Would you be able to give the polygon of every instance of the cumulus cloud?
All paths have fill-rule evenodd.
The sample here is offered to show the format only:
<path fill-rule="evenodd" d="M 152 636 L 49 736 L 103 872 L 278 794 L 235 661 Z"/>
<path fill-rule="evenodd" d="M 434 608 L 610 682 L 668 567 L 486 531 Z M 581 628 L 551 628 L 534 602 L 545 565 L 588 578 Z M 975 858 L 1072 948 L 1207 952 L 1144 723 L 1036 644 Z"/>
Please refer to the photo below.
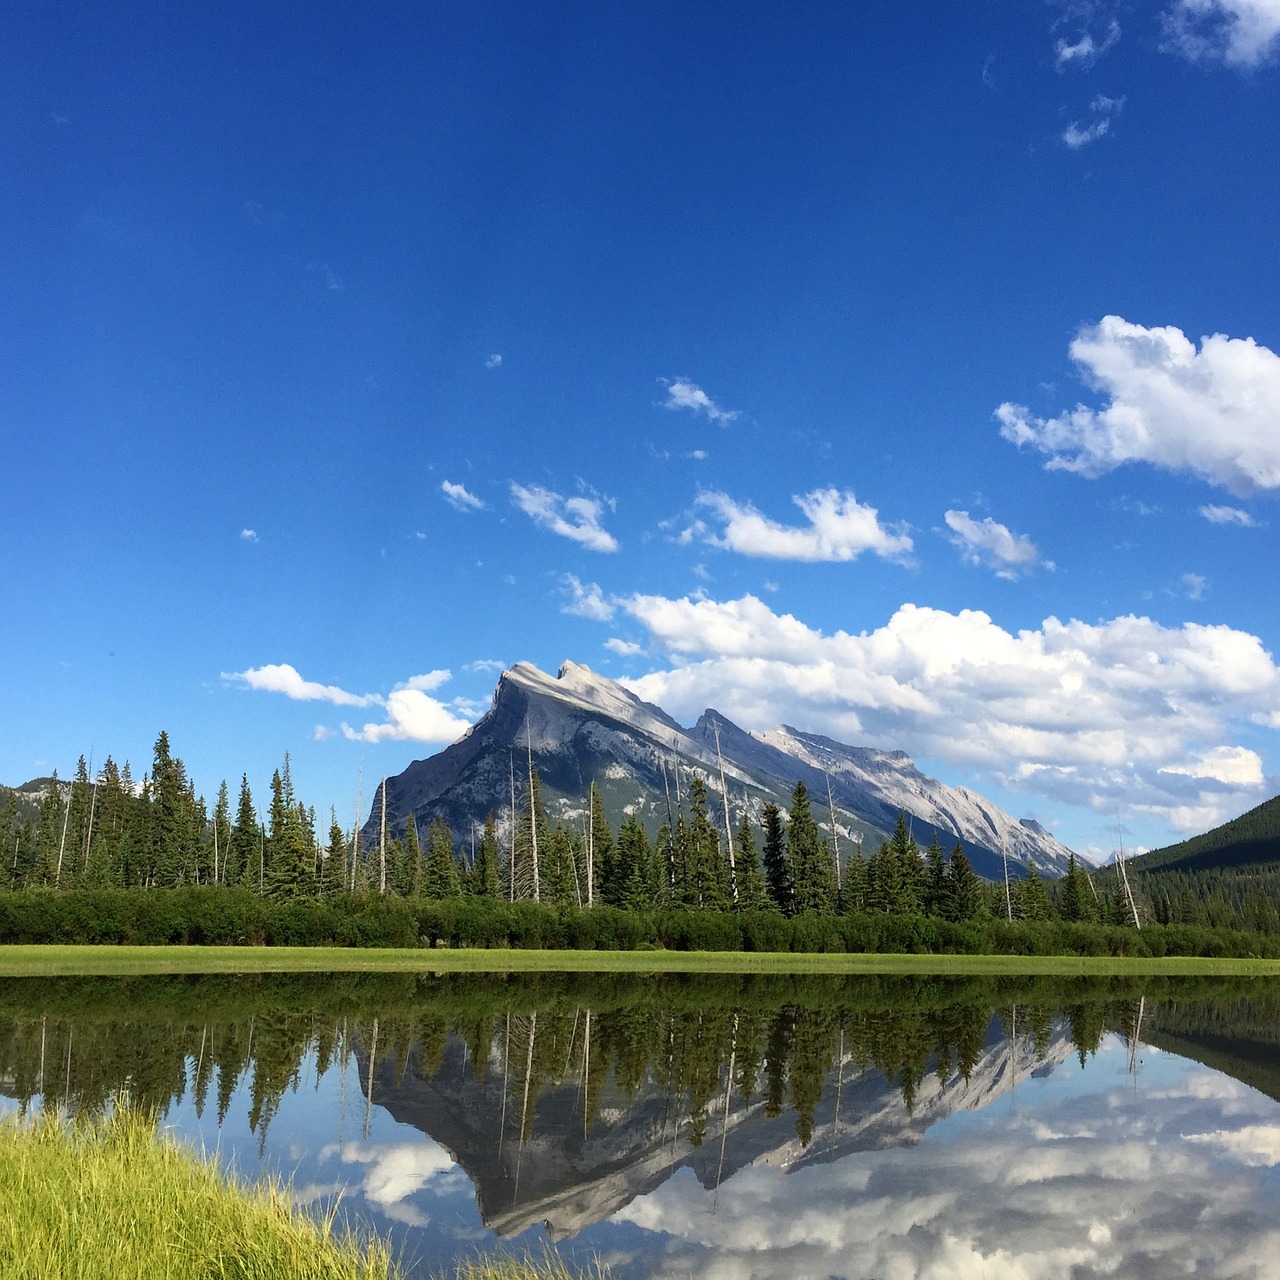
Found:
<path fill-rule="evenodd" d="M 1041 563 L 1050 570 L 1054 567 L 1051 561 L 1041 561 L 1039 552 L 1028 536 L 1012 533 L 1008 528 L 988 517 L 976 522 L 966 511 L 948 510 L 943 517 L 952 534 L 950 541 L 959 550 L 967 563 L 992 569 L 998 577 L 1013 580 L 1031 573 Z"/>
<path fill-rule="evenodd" d="M 466 512 L 484 509 L 486 504 L 479 498 L 468 491 L 464 485 L 446 480 L 441 483 L 441 490 L 447 502 L 456 510 Z"/>
<path fill-rule="evenodd" d="M 454 741 L 470 728 L 469 721 L 461 718 L 450 708 L 429 694 L 452 678 L 449 670 L 438 670 L 415 676 L 395 686 L 383 701 L 387 719 L 381 723 L 366 723 L 360 730 L 343 723 L 343 735 L 349 740 L 376 743 L 389 740 L 404 740 L 428 743 L 446 743 Z"/>
<path fill-rule="evenodd" d="M 719 526 L 717 533 L 698 520 L 681 538 L 686 542 L 697 536 L 714 546 L 758 558 L 812 562 L 846 562 L 868 550 L 886 559 L 902 560 L 912 552 L 913 544 L 904 525 L 882 526 L 876 508 L 858 503 L 853 492 L 829 487 L 791 498 L 808 520 L 808 526 L 788 526 L 768 518 L 749 503 L 739 503 L 726 494 L 713 491 L 701 493 L 696 502 Z"/>
<path fill-rule="evenodd" d="M 1202 599 L 1208 584 L 1206 579 L 1203 575 L 1192 573 L 1185 573 L 1179 578 L 1187 597 L 1192 600 L 1198 600 Z"/>
<path fill-rule="evenodd" d="M 662 406 L 670 410 L 688 409 L 704 413 L 713 421 L 726 424 L 740 417 L 740 411 L 723 409 L 704 390 L 685 377 L 680 377 L 673 380 L 659 379 L 667 388 L 667 397 Z"/>
<path fill-rule="evenodd" d="M 604 641 L 604 647 L 614 653 L 624 657 L 635 656 L 643 653 L 644 649 L 640 644 L 614 637 Z"/>
<path fill-rule="evenodd" d="M 1197 511 L 1206 520 L 1214 524 L 1233 524 L 1243 527 L 1256 527 L 1257 522 L 1247 511 L 1231 506 L 1210 504 L 1200 506 Z"/>
<path fill-rule="evenodd" d="M 356 1142 L 321 1149 L 321 1159 L 337 1151 L 343 1163 L 355 1163 L 367 1166 L 361 1187 L 365 1198 L 386 1213 L 431 1184 L 457 1181 L 456 1163 L 445 1149 L 430 1139 L 393 1145 Z"/>
<path fill-rule="evenodd" d="M 1251 338 L 1237 339 L 1218 334 L 1202 338 L 1199 349 L 1176 327 L 1147 328 L 1113 315 L 1080 330 L 1069 349 L 1085 380 L 1108 399 L 1101 410 L 1081 405 L 1050 419 L 1033 416 L 1026 407 L 1006 402 L 995 411 L 1003 438 L 1017 445 L 1031 447 L 1050 456 L 1046 466 L 1094 478 L 1129 463 L 1144 462 L 1172 471 L 1186 471 L 1243 496 L 1280 485 L 1280 357 Z"/>
<path fill-rule="evenodd" d="M 597 621 L 609 621 L 614 615 L 614 605 L 605 598 L 602 590 L 598 584 L 593 583 L 583 584 L 575 575 L 567 574 L 561 578 L 561 589 L 567 600 L 560 610 L 564 613 Z"/>
<path fill-rule="evenodd" d="M 485 363 L 485 368 L 492 369 L 500 367 L 503 363 L 503 356 L 499 353 L 493 353 L 486 358 Z"/>
<path fill-rule="evenodd" d="M 259 536 L 256 531 L 250 528 L 243 528 L 240 533 L 241 540 L 250 543 L 257 543 L 259 540 Z"/>
<path fill-rule="evenodd" d="M 588 549 L 599 552 L 616 552 L 620 547 L 617 541 L 602 525 L 606 501 L 592 496 L 578 496 L 566 498 L 557 493 L 538 485 L 522 486 L 513 482 L 509 487 L 513 503 L 543 529 L 576 542 Z"/>
<path fill-rule="evenodd" d="M 1090 117 L 1085 120 L 1073 121 L 1061 135 L 1062 140 L 1069 149 L 1078 150 L 1104 136 L 1109 132 L 1112 119 L 1121 113 L 1125 98 L 1111 98 L 1104 95 L 1097 95 L 1090 104 Z"/>
<path fill-rule="evenodd" d="M 222 679 L 258 691 L 281 693 L 293 700 L 306 701 L 321 701 L 339 705 L 360 707 L 378 704 L 381 700 L 377 694 L 355 695 L 338 687 L 305 680 L 291 664 L 268 664 L 241 672 L 221 673 Z"/>
<path fill-rule="evenodd" d="M 1274 59 L 1280 51 L 1280 0 L 1177 0 L 1164 14 L 1164 49 L 1194 61 L 1219 62 L 1236 69 L 1245 70 L 1258 67 Z"/>
<path fill-rule="evenodd" d="M 627 682 L 636 693 L 678 715 L 692 716 L 712 705 L 752 729 L 789 721 L 849 742 L 905 750 L 974 770 L 1004 785 L 1099 811 L 1152 817 L 1181 829 L 1205 829 L 1258 802 L 1257 773 L 1233 736 L 1237 726 L 1280 715 L 1280 670 L 1257 636 L 1222 625 L 1164 626 L 1144 617 L 1125 616 L 1094 624 L 1048 617 L 1039 628 L 1010 633 L 981 611 L 948 612 L 907 603 L 874 632 L 825 634 L 749 595 L 730 600 L 637 594 L 616 601 L 618 608 L 646 628 L 650 653 L 666 653 L 672 665 Z"/>

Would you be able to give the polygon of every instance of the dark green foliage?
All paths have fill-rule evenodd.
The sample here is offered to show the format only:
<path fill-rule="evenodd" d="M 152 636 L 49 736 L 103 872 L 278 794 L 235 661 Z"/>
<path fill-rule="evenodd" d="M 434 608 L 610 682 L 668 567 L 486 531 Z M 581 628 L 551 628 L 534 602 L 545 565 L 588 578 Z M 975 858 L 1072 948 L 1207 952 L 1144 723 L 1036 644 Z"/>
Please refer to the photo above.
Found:
<path fill-rule="evenodd" d="M 982 882 L 958 843 L 950 854 L 945 895 L 945 917 L 954 923 L 963 923 L 976 920 L 987 914 Z"/>
<path fill-rule="evenodd" d="M 761 867 L 759 854 L 749 816 L 744 812 L 736 840 L 736 875 L 738 892 L 737 909 L 742 912 L 764 911 L 770 904 Z"/>
<path fill-rule="evenodd" d="M 774 906 L 786 915 L 792 915 L 795 909 L 793 880 L 787 861 L 781 814 L 778 806 L 767 802 L 762 809 L 762 820 L 764 833 L 763 862 L 767 893 Z"/>
<path fill-rule="evenodd" d="M 436 818 L 428 830 L 425 871 L 423 881 L 423 893 L 425 897 L 435 899 L 449 899 L 459 897 L 461 893 L 461 884 L 451 831 L 442 818 Z"/>
<path fill-rule="evenodd" d="M 477 846 L 475 858 L 470 873 L 469 886 L 470 892 L 478 896 L 496 898 L 499 894 L 499 880 L 500 852 L 496 830 L 495 817 L 491 809 L 486 816 L 482 836 Z"/>
<path fill-rule="evenodd" d="M 830 847 L 813 817 L 806 787 L 803 782 L 797 782 L 793 790 L 786 839 L 786 855 L 792 881 L 795 912 L 832 912 L 835 905 L 835 884 L 834 863 Z"/>

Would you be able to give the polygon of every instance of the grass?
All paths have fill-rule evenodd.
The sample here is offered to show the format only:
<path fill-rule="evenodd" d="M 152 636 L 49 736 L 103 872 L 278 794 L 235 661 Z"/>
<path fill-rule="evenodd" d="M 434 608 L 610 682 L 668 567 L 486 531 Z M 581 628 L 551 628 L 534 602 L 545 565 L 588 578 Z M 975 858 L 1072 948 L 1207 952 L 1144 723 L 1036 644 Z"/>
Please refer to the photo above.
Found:
<path fill-rule="evenodd" d="M 985 974 L 1098 976 L 1197 975 L 1280 976 L 1280 960 L 1171 957 L 1162 959 L 1062 956 L 926 955 L 868 955 L 789 953 L 415 949 L 367 949 L 312 947 L 84 946 L 12 946 L 0 946 L 0 977 L 41 976 L 119 976 L 176 973 L 366 972 L 595 972 L 768 973 Z"/>
<path fill-rule="evenodd" d="M 29 1123 L 12 1116 L 0 1124 L 0 1280 L 191 1280 L 387 1280 L 395 1274 L 387 1245 L 375 1238 L 362 1241 L 335 1231 L 333 1217 L 317 1220 L 293 1208 L 286 1190 L 273 1182 L 242 1186 L 219 1167 L 157 1132 L 151 1118 L 124 1106 L 104 1120 L 75 1122 L 51 1115 Z"/>

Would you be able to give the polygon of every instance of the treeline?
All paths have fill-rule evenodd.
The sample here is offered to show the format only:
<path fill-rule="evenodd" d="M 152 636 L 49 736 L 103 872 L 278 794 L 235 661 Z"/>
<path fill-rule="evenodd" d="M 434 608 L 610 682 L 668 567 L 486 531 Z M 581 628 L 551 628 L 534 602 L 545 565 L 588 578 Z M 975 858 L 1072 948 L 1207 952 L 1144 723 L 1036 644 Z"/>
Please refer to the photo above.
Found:
<path fill-rule="evenodd" d="M 0 944 L 267 945 L 367 947 L 437 947 L 596 950 L 645 950 L 880 954 L 954 954 L 1249 957 L 1280 958 L 1280 937 L 1236 930 L 1156 925 L 1137 930 L 1117 925 L 1003 919 L 989 914 L 963 923 L 911 914 L 809 912 L 789 917 L 775 910 L 735 912 L 677 908 L 633 910 L 463 896 L 449 899 L 367 895 L 277 901 L 238 887 L 194 886 L 141 893 L 134 890 L 0 891 Z"/>
<path fill-rule="evenodd" d="M 860 846 L 840 846 L 834 820 L 821 827 L 803 782 L 796 782 L 787 811 L 765 803 L 757 826 L 746 813 L 734 830 L 726 807 L 720 821 L 703 778 L 695 774 L 654 835 L 630 812 L 614 828 L 593 785 L 581 822 L 548 821 L 536 770 L 529 768 L 521 800 L 500 816 L 490 812 L 463 847 L 439 817 L 422 833 L 412 816 L 371 840 L 343 829 L 333 812 L 323 839 L 314 810 L 295 796 L 288 756 L 271 779 L 269 801 L 261 813 L 243 776 L 234 808 L 224 781 L 210 809 L 162 732 L 155 743 L 151 771 L 138 783 L 110 759 L 92 779 L 83 757 L 69 786 L 52 779 L 35 814 L 24 814 L 13 791 L 0 808 L 1 885 L 11 890 L 2 938 L 66 931 L 77 941 L 90 940 L 56 910 L 35 905 L 32 894 L 57 897 L 84 890 L 240 890 L 222 909 L 202 905 L 192 926 L 146 923 L 168 908 L 134 906 L 105 918 L 132 921 L 103 931 L 120 940 L 147 940 L 154 932 L 212 941 L 324 941 L 367 946 L 384 926 L 357 922 L 416 918 L 425 903 L 505 903 L 635 915 L 634 928 L 574 925 L 575 933 L 618 934 L 603 946 L 672 945 L 672 936 L 725 938 L 726 949 L 764 949 L 757 940 L 774 936 L 780 950 L 851 950 L 855 934 L 872 950 L 932 950 L 974 950 L 970 934 L 952 943 L 943 925 L 974 925 L 986 949 L 1006 949 L 988 924 L 1023 925 L 1015 950 L 1044 950 L 1034 939 L 1067 938 L 1057 925 L 1132 929 L 1135 910 L 1141 923 L 1280 935 L 1280 921 L 1265 884 L 1205 900 L 1191 891 L 1147 893 L 1139 876 L 1133 900 L 1114 874 L 1089 873 L 1072 859 L 1067 876 L 1047 884 L 1031 866 L 1006 883 L 989 884 L 978 877 L 959 843 L 946 853 L 936 838 L 922 851 L 901 813 L 892 836 L 865 858 Z M 480 945 L 526 945 L 520 915 L 483 912 L 452 916 L 485 924 L 439 930 L 434 937 L 456 945 L 471 930 L 493 939 Z M 813 917 L 906 922 L 846 929 L 781 923 Z M 332 926 L 327 912 L 280 913 L 276 907 L 328 902 L 349 924 Z M 687 916 L 730 917 L 730 922 L 658 927 L 652 921 Z M 417 945 L 420 933 L 395 925 L 399 945 Z M 1174 943 L 1179 953 L 1216 945 L 1207 940 Z M 409 911 L 387 915 L 377 903 L 413 903 Z"/>

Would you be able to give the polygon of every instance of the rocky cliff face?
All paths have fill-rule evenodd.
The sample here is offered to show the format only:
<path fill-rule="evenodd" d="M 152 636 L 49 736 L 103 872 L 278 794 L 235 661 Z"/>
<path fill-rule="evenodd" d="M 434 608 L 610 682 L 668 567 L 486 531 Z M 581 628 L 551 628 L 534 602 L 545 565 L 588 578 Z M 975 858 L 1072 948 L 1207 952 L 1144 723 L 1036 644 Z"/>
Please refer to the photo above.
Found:
<path fill-rule="evenodd" d="M 846 851 L 859 841 L 871 853 L 904 811 L 922 847 L 936 834 L 946 849 L 959 839 L 979 873 L 995 880 L 1002 875 L 1002 845 L 1018 875 L 1026 862 L 1055 877 L 1065 871 L 1069 851 L 1038 824 L 1016 820 L 970 789 L 949 787 L 921 773 L 904 753 L 860 749 L 785 726 L 751 735 L 709 708 L 691 730 L 619 685 L 578 664 L 566 663 L 554 679 L 530 664 L 518 664 L 500 677 L 491 708 L 462 738 L 434 756 L 416 762 L 386 783 L 388 823 L 397 831 L 411 814 L 422 829 L 436 816 L 444 817 L 465 847 L 490 810 L 504 830 L 525 793 L 530 765 L 538 771 L 550 817 L 581 823 L 592 781 L 602 794 L 608 816 L 615 826 L 625 812 L 635 813 L 652 831 L 679 805 L 694 771 L 706 778 L 718 818 L 722 770 L 734 825 L 745 809 L 756 815 L 768 800 L 785 808 L 796 780 L 805 781 L 820 822 L 829 829 L 828 780 L 837 837 Z M 381 818 L 379 798 L 370 814 L 367 833 L 373 837 Z"/>

